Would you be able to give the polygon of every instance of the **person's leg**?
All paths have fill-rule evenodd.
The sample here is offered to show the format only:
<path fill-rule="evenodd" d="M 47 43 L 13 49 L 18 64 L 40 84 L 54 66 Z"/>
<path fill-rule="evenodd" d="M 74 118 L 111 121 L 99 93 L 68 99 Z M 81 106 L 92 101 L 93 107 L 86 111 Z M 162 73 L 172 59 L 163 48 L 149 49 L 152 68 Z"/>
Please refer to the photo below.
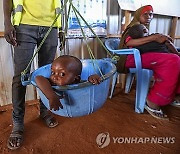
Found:
<path fill-rule="evenodd" d="M 152 69 L 154 72 L 155 83 L 153 87 L 150 90 L 147 98 L 152 102 L 160 106 L 164 106 L 170 104 L 173 100 L 175 96 L 179 78 L 180 70 L 180 57 L 174 54 L 168 54 L 158 55 L 157 53 L 158 58 L 152 63 L 150 69 Z"/>
<path fill-rule="evenodd" d="M 173 106 L 180 108 L 180 76 L 179 79 L 177 86 L 176 93 L 174 100 L 171 104 Z"/>
<path fill-rule="evenodd" d="M 158 110 L 160 105 L 161 106 L 166 105 L 171 103 L 174 97 L 176 88 L 178 82 L 180 70 L 180 59 L 177 55 L 173 54 L 157 53 L 147 53 L 141 55 L 142 60 L 142 64 L 143 68 L 145 68 L 153 70 L 154 74 L 155 82 L 152 88 L 151 88 L 147 97 L 147 102 L 149 106 L 153 109 Z M 126 63 L 126 67 L 134 67 L 134 58 L 131 56 L 129 56 Z M 161 112 L 160 115 L 162 115 Z"/>
<path fill-rule="evenodd" d="M 26 87 L 22 86 L 21 79 L 21 72 L 25 69 L 29 62 L 33 54 L 35 46 L 35 42 L 33 34 L 33 30 L 28 28 L 28 26 L 21 25 L 17 27 L 16 28 L 16 33 L 18 45 L 17 47 L 14 47 L 14 74 L 12 84 L 12 96 L 13 110 L 12 115 L 13 127 L 12 131 L 8 140 L 8 145 L 7 143 L 8 148 L 13 150 L 19 148 L 21 145 L 23 138 L 24 124 L 25 104 L 25 99 Z"/>
<path fill-rule="evenodd" d="M 176 93 L 178 95 L 180 95 L 180 76 L 179 74 L 179 79 L 177 88 Z"/>
<path fill-rule="evenodd" d="M 52 30 L 43 44 L 39 52 L 38 53 L 38 63 L 39 67 L 44 66 L 44 65 L 52 63 L 55 57 L 56 51 L 57 51 L 58 39 L 57 35 L 58 33 L 56 28 L 53 28 Z M 49 112 L 40 99 L 40 116 L 44 121 L 48 127 L 54 127 L 58 125 L 58 123 L 54 117 Z M 39 33 L 38 40 L 38 44 L 40 44 L 44 36 L 45 35 L 49 28 L 47 27 L 39 27 Z"/>
<path fill-rule="evenodd" d="M 142 67 L 145 68 L 153 70 L 155 81 L 155 82 L 148 95 L 148 97 L 151 101 L 160 106 L 166 105 L 170 103 L 173 100 L 177 86 L 179 78 L 180 68 L 180 59 L 177 55 L 173 54 L 159 53 L 147 53 L 141 55 L 142 63 Z M 134 67 L 134 60 L 133 58 L 129 58 L 126 63 L 126 67 Z"/>

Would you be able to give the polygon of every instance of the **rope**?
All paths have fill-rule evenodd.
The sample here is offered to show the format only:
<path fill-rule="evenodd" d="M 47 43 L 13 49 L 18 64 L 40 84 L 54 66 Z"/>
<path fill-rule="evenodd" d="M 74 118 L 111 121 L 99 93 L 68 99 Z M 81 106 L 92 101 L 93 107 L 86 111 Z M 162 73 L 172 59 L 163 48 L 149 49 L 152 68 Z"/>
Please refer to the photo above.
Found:
<path fill-rule="evenodd" d="M 99 66 L 96 61 L 93 61 L 93 59 L 96 59 L 89 45 L 88 46 L 87 37 L 86 38 L 85 34 L 83 30 L 79 19 L 77 15 L 78 12 L 78 14 L 83 20 L 84 21 L 86 20 L 81 16 L 79 12 L 74 6 L 72 3 L 72 1 L 70 0 L 70 5 L 71 5 L 76 17 L 78 22 L 80 26 L 81 31 L 84 39 L 86 43 L 89 54 L 92 61 L 95 72 L 96 72 L 96 70 L 94 64 L 95 63 L 103 79 L 105 79 L 105 78 Z M 85 23 L 88 27 L 93 33 L 94 34 L 95 34 L 97 38 L 101 41 L 94 32 L 88 24 L 86 21 Z"/>
<path fill-rule="evenodd" d="M 94 35 L 100 43 L 110 57 L 112 57 L 112 55 L 107 49 L 104 45 L 102 41 L 100 39 L 92 29 L 83 17 L 76 8 L 72 5 L 73 7 L 73 8 L 81 18 L 83 21 Z M 72 3 L 72 0 L 68 0 L 71 2 Z"/>
<path fill-rule="evenodd" d="M 30 67 L 32 62 L 33 62 L 33 60 L 41 48 L 43 44 L 48 36 L 57 20 L 60 15 L 62 11 L 65 7 L 66 3 L 69 1 L 70 4 L 69 7 L 67 20 L 68 20 L 70 13 L 70 8 L 72 7 L 75 14 L 78 20 L 78 22 L 81 28 L 81 31 L 83 35 L 84 39 L 86 42 L 86 43 L 91 59 L 97 59 L 94 56 L 92 51 L 87 42 L 87 37 L 86 37 L 82 28 L 81 24 L 77 15 L 78 14 L 83 21 L 84 21 L 87 26 L 95 36 L 106 51 L 111 57 L 112 57 L 111 53 L 108 51 L 102 42 L 92 29 L 82 16 L 79 12 L 74 6 L 72 3 L 72 0 L 66 0 L 59 13 L 54 20 L 44 37 L 37 49 L 27 66 L 23 72 L 21 72 L 21 75 L 25 76 L 28 71 L 29 67 Z M 105 79 L 103 74 L 97 63 L 95 62 L 103 79 Z M 67 33 L 67 25 L 68 21 L 66 21 L 66 24 L 65 33 Z M 94 65 L 94 61 L 92 61 L 93 63 Z"/>
<path fill-rule="evenodd" d="M 30 68 L 32 61 L 33 63 L 33 60 L 41 48 L 46 39 L 51 31 L 58 18 L 61 14 L 61 13 L 65 6 L 68 1 L 69 0 L 66 0 L 64 5 L 62 6 L 60 11 L 57 15 L 53 22 L 49 28 L 43 39 L 37 49 L 30 61 L 27 66 L 23 72 L 21 72 L 21 75 L 26 75 L 27 71 L 28 73 L 29 66 Z"/>

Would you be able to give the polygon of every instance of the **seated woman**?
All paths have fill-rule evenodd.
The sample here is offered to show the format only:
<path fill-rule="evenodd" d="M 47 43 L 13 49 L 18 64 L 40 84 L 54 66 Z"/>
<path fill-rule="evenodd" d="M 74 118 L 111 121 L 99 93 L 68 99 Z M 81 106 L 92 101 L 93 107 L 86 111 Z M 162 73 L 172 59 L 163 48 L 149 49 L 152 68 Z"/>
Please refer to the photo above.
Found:
<path fill-rule="evenodd" d="M 56 85 L 61 86 L 78 83 L 80 82 L 81 78 L 80 78 L 82 70 L 82 65 L 81 61 L 77 58 L 73 56 L 67 55 L 63 55 L 54 60 L 51 67 L 51 75 L 49 79 L 46 78 L 42 76 L 37 76 L 35 80 L 37 85 L 47 98 L 49 100 L 50 108 L 50 109 L 59 110 L 59 106 L 60 107 L 62 108 L 62 104 L 60 102 L 60 96 L 57 95 L 54 91 L 52 87 L 52 85 Z M 101 79 L 99 75 L 95 74 L 90 76 L 89 75 L 88 81 L 94 84 L 99 84 L 101 81 Z"/>
<path fill-rule="evenodd" d="M 175 100 L 175 95 L 179 100 L 180 92 L 180 59 L 179 55 L 160 52 L 146 52 L 141 55 L 142 65 L 143 69 L 144 68 L 153 70 L 154 76 L 155 81 L 153 86 L 150 90 L 147 97 L 147 102 L 145 108 L 153 117 L 161 119 L 168 119 L 166 114 L 162 111 L 160 107 L 163 106 L 170 104 Z M 153 41 L 161 43 L 171 40 L 169 37 L 161 34 L 155 34 L 140 38 L 136 39 L 133 39 L 133 38 L 129 36 L 129 29 L 134 25 L 139 24 L 143 24 L 148 29 L 149 29 L 149 25 L 153 17 L 153 9 L 151 5 L 147 5 L 140 8 L 135 12 L 134 17 L 130 24 L 127 27 L 123 33 L 122 36 L 120 43 L 120 49 L 125 48 L 131 47 L 135 47 L 135 48 L 139 46 Z M 117 65 L 117 69 L 118 69 L 120 73 L 125 72 L 126 72 L 127 68 L 130 68 L 135 67 L 135 63 L 133 55 L 130 55 L 121 57 L 120 60 Z"/>

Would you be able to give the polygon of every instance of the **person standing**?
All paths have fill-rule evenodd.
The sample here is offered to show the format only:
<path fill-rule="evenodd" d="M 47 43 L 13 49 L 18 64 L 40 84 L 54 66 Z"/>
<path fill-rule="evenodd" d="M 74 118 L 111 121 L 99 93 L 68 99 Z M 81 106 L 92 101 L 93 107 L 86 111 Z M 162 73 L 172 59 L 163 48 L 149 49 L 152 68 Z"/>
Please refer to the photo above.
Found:
<path fill-rule="evenodd" d="M 22 85 L 21 80 L 21 72 L 25 70 L 33 55 L 35 47 L 39 46 L 46 33 L 53 22 L 57 14 L 60 13 L 61 4 L 60 0 L 3 0 L 3 4 L 4 16 L 5 38 L 7 42 L 14 46 L 14 53 L 13 57 L 14 63 L 14 74 L 12 82 L 12 98 L 13 110 L 12 114 L 13 128 L 8 140 L 7 145 L 9 149 L 14 150 L 21 147 L 23 141 L 24 127 L 25 101 L 26 87 Z M 57 48 L 58 42 L 58 30 L 61 26 L 61 21 L 59 16 L 54 26 L 46 39 L 38 53 L 38 67 L 51 63 L 54 59 Z M 40 117 L 45 123 L 50 128 L 58 126 L 58 121 L 51 115 L 40 100 Z"/>

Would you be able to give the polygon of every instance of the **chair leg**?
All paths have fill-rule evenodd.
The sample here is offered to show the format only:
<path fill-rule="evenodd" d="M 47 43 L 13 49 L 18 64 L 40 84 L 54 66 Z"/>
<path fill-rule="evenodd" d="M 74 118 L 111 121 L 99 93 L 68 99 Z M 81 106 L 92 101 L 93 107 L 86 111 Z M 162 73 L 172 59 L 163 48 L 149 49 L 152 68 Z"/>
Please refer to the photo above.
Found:
<path fill-rule="evenodd" d="M 117 79 L 118 73 L 116 72 L 113 76 L 112 81 L 111 92 L 109 98 L 113 98 L 112 97 L 114 90 Z"/>
<path fill-rule="evenodd" d="M 143 113 L 144 111 L 144 107 L 146 102 L 146 98 L 148 93 L 150 81 L 152 77 L 153 73 L 151 70 L 143 69 L 142 72 L 142 77 L 138 84 L 140 84 L 136 87 L 138 87 L 136 90 L 136 97 L 135 112 L 139 113 Z"/>
<path fill-rule="evenodd" d="M 134 79 L 135 75 L 134 73 L 128 73 L 126 81 L 125 92 L 125 93 L 129 93 L 131 89 Z"/>

